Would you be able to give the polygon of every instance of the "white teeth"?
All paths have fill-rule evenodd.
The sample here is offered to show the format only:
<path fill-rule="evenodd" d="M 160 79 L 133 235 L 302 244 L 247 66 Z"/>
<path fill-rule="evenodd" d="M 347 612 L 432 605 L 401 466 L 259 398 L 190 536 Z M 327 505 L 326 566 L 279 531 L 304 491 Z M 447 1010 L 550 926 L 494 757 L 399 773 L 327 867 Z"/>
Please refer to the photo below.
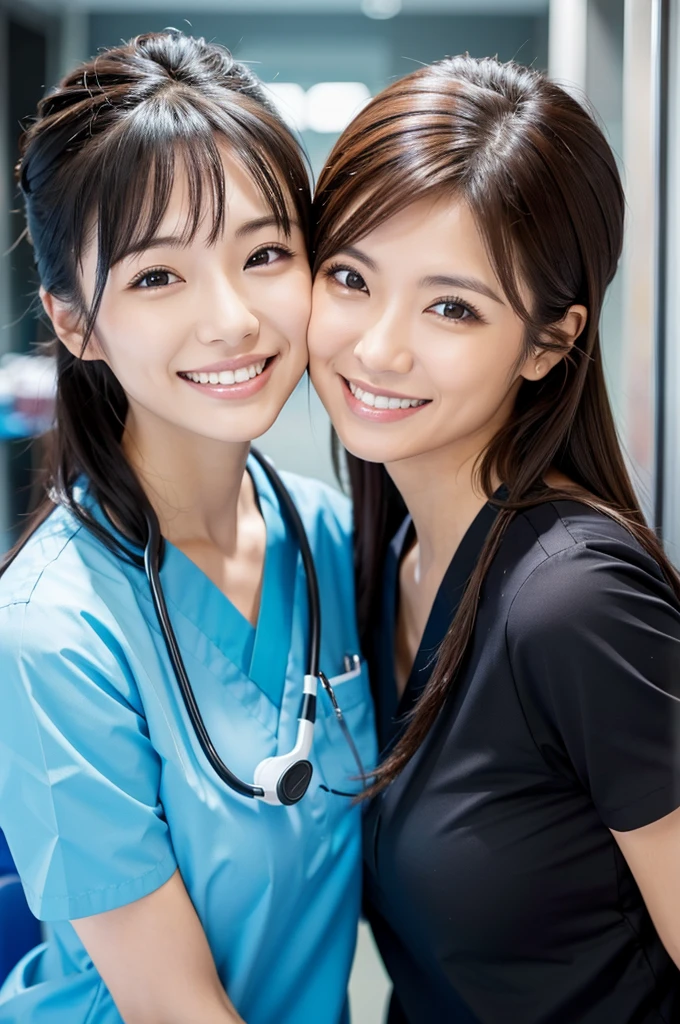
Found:
<path fill-rule="evenodd" d="M 348 380 L 348 385 L 352 394 L 364 405 L 381 409 L 391 409 L 417 407 L 425 404 L 425 400 L 390 397 L 377 394 L 361 389 L 352 382 Z"/>
<path fill-rule="evenodd" d="M 257 376 L 262 373 L 266 364 L 266 360 L 237 369 L 236 371 L 229 370 L 225 370 L 218 372 L 188 372 L 182 375 L 196 383 L 215 385 L 232 385 L 235 383 L 243 383 Z"/>

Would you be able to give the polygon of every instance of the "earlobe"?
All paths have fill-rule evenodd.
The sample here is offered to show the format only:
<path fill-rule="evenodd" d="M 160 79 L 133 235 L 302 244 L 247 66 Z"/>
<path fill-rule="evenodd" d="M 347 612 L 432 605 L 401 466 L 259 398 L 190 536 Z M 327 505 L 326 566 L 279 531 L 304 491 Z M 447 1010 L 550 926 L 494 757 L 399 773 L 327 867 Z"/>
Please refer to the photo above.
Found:
<path fill-rule="evenodd" d="M 559 327 L 565 347 L 561 350 L 557 351 L 539 348 L 527 359 L 521 372 L 521 376 L 528 380 L 536 381 L 541 379 L 560 362 L 569 351 L 586 326 L 588 315 L 586 307 L 581 305 L 575 305 L 570 307 L 565 315 L 559 323 Z"/>
<path fill-rule="evenodd" d="M 44 309 L 51 322 L 56 335 L 73 356 L 89 361 L 103 358 L 97 351 L 97 346 L 90 342 L 83 353 L 83 345 L 84 335 L 82 327 L 82 319 L 76 312 L 71 305 L 56 297 L 41 287 L 39 294 Z"/>

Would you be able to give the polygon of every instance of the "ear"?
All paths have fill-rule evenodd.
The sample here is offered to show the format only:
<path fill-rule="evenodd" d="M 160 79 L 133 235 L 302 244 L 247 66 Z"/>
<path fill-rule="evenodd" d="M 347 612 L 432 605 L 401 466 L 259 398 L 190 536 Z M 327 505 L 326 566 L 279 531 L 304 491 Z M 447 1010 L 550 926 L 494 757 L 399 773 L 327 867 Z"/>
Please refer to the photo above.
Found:
<path fill-rule="evenodd" d="M 83 352 L 83 346 L 84 334 L 82 326 L 82 319 L 74 310 L 73 306 L 56 297 L 41 287 L 39 293 L 43 307 L 53 326 L 55 333 L 72 355 L 87 361 L 100 360 L 104 357 L 93 334 Z"/>
<path fill-rule="evenodd" d="M 550 370 L 562 360 L 585 328 L 588 316 L 587 308 L 582 305 L 572 305 L 559 323 L 560 328 L 564 340 L 565 348 L 559 351 L 553 351 L 537 348 L 526 360 L 520 374 L 524 378 L 531 381 L 536 381 L 545 377 Z"/>

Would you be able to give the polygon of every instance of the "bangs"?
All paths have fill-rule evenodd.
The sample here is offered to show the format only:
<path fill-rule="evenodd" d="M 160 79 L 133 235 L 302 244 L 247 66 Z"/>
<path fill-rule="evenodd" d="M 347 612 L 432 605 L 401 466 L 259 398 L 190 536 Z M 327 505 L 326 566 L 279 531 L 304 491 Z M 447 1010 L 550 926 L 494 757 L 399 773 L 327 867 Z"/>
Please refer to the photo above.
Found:
<path fill-rule="evenodd" d="M 305 200 L 309 187 L 302 162 L 289 159 L 295 155 L 292 139 L 289 155 L 276 118 L 241 95 L 238 104 L 218 104 L 172 88 L 135 107 L 99 145 L 93 145 L 88 167 L 97 169 L 96 175 L 83 175 L 80 206 L 73 221 L 72 251 L 76 264 L 81 266 L 84 249 L 93 236 L 90 229 L 95 221 L 98 256 L 94 297 L 85 321 L 85 344 L 92 331 L 110 269 L 130 252 L 146 248 L 157 235 L 173 194 L 178 165 L 186 172 L 188 208 L 180 234 L 182 244 L 190 244 L 200 228 L 208 227 L 208 244 L 215 244 L 223 229 L 226 209 L 226 183 L 220 148 L 224 143 L 253 181 L 279 227 L 288 236 L 291 229 L 291 206 L 305 231 L 310 217 Z"/>
<path fill-rule="evenodd" d="M 460 202 L 469 206 L 495 274 L 514 311 L 528 324 L 532 317 L 521 296 L 522 265 L 513 232 L 523 215 L 516 208 L 515 184 L 489 146 L 481 146 L 468 138 L 461 125 L 465 111 L 459 96 L 446 97 L 434 90 L 412 94 L 407 107 L 394 87 L 394 107 L 389 116 L 380 107 L 388 105 L 385 94 L 366 106 L 336 145 L 320 177 L 314 200 L 315 224 L 314 272 L 337 252 L 350 247 L 413 204 L 422 200 Z"/>

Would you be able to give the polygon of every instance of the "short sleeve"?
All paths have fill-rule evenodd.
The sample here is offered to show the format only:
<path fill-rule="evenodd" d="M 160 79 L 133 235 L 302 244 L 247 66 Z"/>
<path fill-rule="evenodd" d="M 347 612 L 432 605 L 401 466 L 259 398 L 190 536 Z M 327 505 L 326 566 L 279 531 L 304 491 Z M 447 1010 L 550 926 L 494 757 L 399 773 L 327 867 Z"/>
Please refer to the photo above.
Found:
<path fill-rule="evenodd" d="M 0 829 L 4 830 L 32 912 L 43 921 L 73 919 L 113 909 L 145 896 L 167 881 L 177 867 L 159 797 L 160 761 L 150 741 L 138 694 L 119 640 L 107 618 L 60 605 L 49 607 L 39 603 L 20 603 L 0 608 Z"/>
<path fill-rule="evenodd" d="M 602 551 L 580 543 L 550 556 L 534 570 L 516 595 L 508 618 L 507 643 L 515 683 L 535 742 L 549 762 L 571 769 L 589 793 L 606 827 L 623 832 L 647 825 L 680 807 L 680 613 L 677 601 L 655 562 L 646 554 L 622 543 L 620 554 L 610 545 Z"/>

